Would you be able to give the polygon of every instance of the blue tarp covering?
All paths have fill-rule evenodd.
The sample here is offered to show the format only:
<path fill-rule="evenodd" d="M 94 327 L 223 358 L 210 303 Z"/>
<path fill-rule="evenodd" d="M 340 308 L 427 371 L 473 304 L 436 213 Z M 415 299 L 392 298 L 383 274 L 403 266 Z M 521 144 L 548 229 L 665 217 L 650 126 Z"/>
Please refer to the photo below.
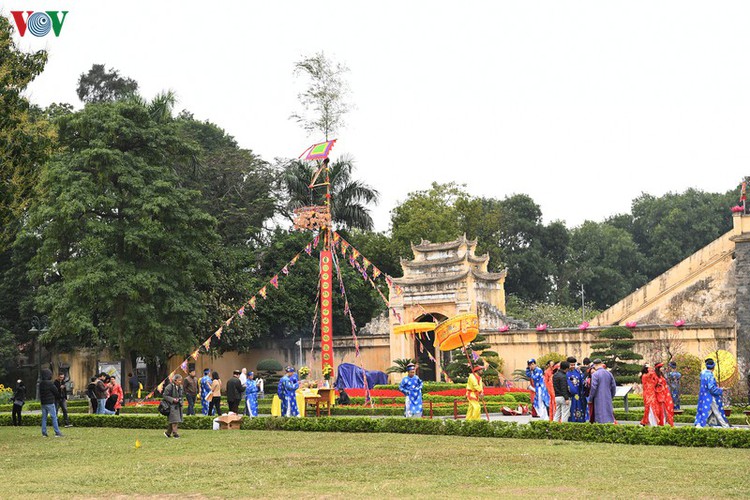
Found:
<path fill-rule="evenodd" d="M 355 365 L 348 363 L 344 363 L 338 366 L 338 375 L 335 384 L 335 388 L 339 389 L 344 388 L 364 388 L 363 370 Z M 372 389 L 376 385 L 388 384 L 388 377 L 383 371 L 371 371 L 367 370 L 366 375 L 369 389 Z"/>

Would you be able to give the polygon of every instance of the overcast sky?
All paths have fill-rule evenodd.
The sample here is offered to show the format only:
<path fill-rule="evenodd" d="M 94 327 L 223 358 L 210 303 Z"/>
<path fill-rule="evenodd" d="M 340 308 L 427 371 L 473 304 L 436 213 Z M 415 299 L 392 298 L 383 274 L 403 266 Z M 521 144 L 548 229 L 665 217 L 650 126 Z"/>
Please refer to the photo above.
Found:
<path fill-rule="evenodd" d="M 14 10 L 69 10 L 59 38 L 15 37 L 24 50 L 47 48 L 50 58 L 44 73 L 31 85 L 28 94 L 34 103 L 68 102 L 80 106 L 75 91 L 78 76 L 99 62 L 137 80 L 145 97 L 172 88 L 180 98 L 176 110 L 186 109 L 225 128 L 240 144 L 267 159 L 296 156 L 321 137 L 310 137 L 288 116 L 299 108 L 296 97 L 303 83 L 293 77 L 293 62 L 319 51 L 348 66 L 353 109 L 333 154 L 350 153 L 357 159 L 358 176 L 380 191 L 382 199 L 374 214 L 377 230 L 388 230 L 390 210 L 411 191 L 427 189 L 432 181 L 465 183 L 470 194 L 501 198 L 514 193 L 528 193 L 542 208 L 545 221 L 565 220 L 569 227 L 630 210 L 631 200 L 643 192 L 660 195 L 693 187 L 709 191 L 727 191 L 749 173 L 750 93 L 750 2 L 474 1 L 311 1 L 11 0 L 2 2 L 2 15 Z"/>

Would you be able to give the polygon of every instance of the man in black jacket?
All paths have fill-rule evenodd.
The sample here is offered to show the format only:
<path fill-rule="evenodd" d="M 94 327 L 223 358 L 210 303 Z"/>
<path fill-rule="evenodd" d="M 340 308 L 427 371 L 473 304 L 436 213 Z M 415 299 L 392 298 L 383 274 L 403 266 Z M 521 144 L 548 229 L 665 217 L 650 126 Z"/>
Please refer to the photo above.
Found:
<path fill-rule="evenodd" d="M 233 370 L 233 376 L 227 383 L 227 399 L 229 407 L 229 411 L 238 414 L 239 405 L 244 391 L 240 377 L 240 370 Z"/>
<path fill-rule="evenodd" d="M 24 384 L 23 380 L 19 379 L 16 386 L 12 399 L 12 421 L 14 426 L 22 426 L 22 419 L 21 415 L 22 411 L 22 408 L 25 403 L 26 395 L 26 388 Z"/>
<path fill-rule="evenodd" d="M 87 390 L 86 394 L 90 401 L 91 411 L 88 413 L 96 414 L 98 407 L 98 403 L 95 392 L 97 377 L 91 377 L 89 385 L 87 386 Z"/>
<path fill-rule="evenodd" d="M 556 407 L 554 418 L 554 422 L 568 422 L 570 413 L 571 397 L 568 384 L 567 372 L 570 367 L 570 363 L 566 361 L 562 361 L 559 368 L 553 377 L 553 384 Z"/>
<path fill-rule="evenodd" d="M 55 404 L 56 399 L 59 397 L 59 392 L 52 380 L 52 372 L 48 369 L 41 370 L 41 379 L 39 387 L 40 400 L 42 413 L 41 427 L 42 437 L 48 437 L 47 430 L 47 416 L 51 416 L 52 422 L 56 437 L 61 437 L 63 436 L 59 429 Z"/>
<path fill-rule="evenodd" d="M 67 388 L 64 380 L 65 376 L 63 373 L 60 373 L 54 383 L 54 384 L 58 391 L 58 395 L 55 401 L 56 413 L 62 408 L 63 414 L 65 427 L 72 427 L 72 425 L 69 418 L 67 406 Z"/>

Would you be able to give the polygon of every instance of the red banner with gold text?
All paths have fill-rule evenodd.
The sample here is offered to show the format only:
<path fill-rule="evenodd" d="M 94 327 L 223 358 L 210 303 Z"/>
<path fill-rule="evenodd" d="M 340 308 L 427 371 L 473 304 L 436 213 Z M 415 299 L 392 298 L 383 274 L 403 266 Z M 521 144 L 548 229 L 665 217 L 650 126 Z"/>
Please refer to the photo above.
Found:
<path fill-rule="evenodd" d="M 321 351 L 322 367 L 325 371 L 326 365 L 330 366 L 331 379 L 333 378 L 334 368 L 332 329 L 332 273 L 333 269 L 331 252 L 327 250 L 320 251 L 320 285 L 321 335 Z"/>

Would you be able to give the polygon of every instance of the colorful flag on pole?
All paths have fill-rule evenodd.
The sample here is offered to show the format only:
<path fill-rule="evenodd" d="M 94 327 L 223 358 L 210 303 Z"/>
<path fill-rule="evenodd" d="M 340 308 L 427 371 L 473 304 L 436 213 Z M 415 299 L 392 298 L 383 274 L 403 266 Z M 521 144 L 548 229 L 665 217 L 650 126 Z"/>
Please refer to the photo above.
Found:
<path fill-rule="evenodd" d="M 338 233 L 334 232 L 332 238 L 332 242 L 333 240 L 334 245 L 338 243 L 340 239 L 340 235 Z"/>
<path fill-rule="evenodd" d="M 187 359 L 185 360 L 184 360 L 180 366 L 180 368 L 184 371 L 182 372 L 188 373 L 188 363 Z"/>
<path fill-rule="evenodd" d="M 190 357 L 194 360 L 197 360 L 199 353 L 199 349 L 198 349 L 192 353 Z"/>
<path fill-rule="evenodd" d="M 243 305 L 237 312 L 237 314 L 241 317 L 243 317 L 245 312 L 245 306 Z"/>
<path fill-rule="evenodd" d="M 359 251 L 354 248 L 352 248 L 352 255 L 355 260 L 360 256 L 360 255 Z"/>
<path fill-rule="evenodd" d="M 284 266 L 281 271 L 282 271 L 283 274 L 287 275 L 289 274 L 289 270 L 287 266 Z"/>
<path fill-rule="evenodd" d="M 256 298 L 254 295 L 253 297 L 249 299 L 248 303 L 252 308 L 254 311 L 256 308 Z"/>
<path fill-rule="evenodd" d="M 312 245 L 311 243 L 305 246 L 304 250 L 309 256 L 311 254 L 312 250 Z"/>
<path fill-rule="evenodd" d="M 290 267 L 294 266 L 298 260 L 300 255 L 299 253 L 292 258 L 289 264 Z"/>
<path fill-rule="evenodd" d="M 373 275 L 373 279 L 377 279 L 377 278 L 381 273 L 381 272 L 378 267 L 373 266 L 373 270 L 372 275 Z"/>
<path fill-rule="evenodd" d="M 223 326 L 218 329 L 217 330 L 214 334 L 215 335 L 217 339 L 221 339 L 221 337 L 223 330 L 224 326 Z"/>
<path fill-rule="evenodd" d="M 313 248 L 317 248 L 318 247 L 319 239 L 319 234 L 316 234 L 313 240 L 312 245 Z"/>
<path fill-rule="evenodd" d="M 272 278 L 271 278 L 270 282 L 277 290 L 279 286 L 278 283 L 278 275 L 276 275 Z"/>
<path fill-rule="evenodd" d="M 368 259 L 363 257 L 363 267 L 366 271 L 371 264 L 371 263 Z"/>
<path fill-rule="evenodd" d="M 210 349 L 211 338 L 209 338 L 202 344 L 205 349 L 208 350 Z"/>
<path fill-rule="evenodd" d="M 349 244 L 349 243 L 344 240 L 342 240 L 341 245 L 341 250 L 342 256 L 346 256 L 347 251 L 350 245 Z"/>
<path fill-rule="evenodd" d="M 258 293 L 265 299 L 267 298 L 266 286 L 265 286 L 261 288 Z"/>

